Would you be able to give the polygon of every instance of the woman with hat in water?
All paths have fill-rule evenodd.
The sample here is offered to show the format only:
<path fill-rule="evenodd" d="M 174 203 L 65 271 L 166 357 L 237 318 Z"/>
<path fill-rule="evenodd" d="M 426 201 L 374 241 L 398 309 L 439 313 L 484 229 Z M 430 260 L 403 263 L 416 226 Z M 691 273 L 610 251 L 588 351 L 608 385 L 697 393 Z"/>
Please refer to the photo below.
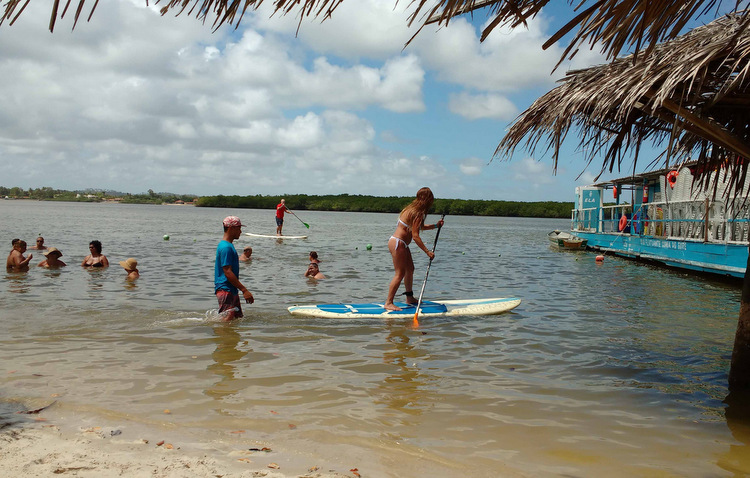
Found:
<path fill-rule="evenodd" d="M 128 274 L 125 280 L 134 280 L 140 277 L 139 272 L 137 268 L 138 261 L 134 258 L 129 258 L 124 261 L 120 261 L 119 263 Z"/>
<path fill-rule="evenodd" d="M 42 254 L 47 258 L 39 263 L 37 267 L 43 267 L 51 269 L 63 267 L 68 265 L 59 259 L 63 255 L 60 250 L 54 247 L 50 247 Z"/>

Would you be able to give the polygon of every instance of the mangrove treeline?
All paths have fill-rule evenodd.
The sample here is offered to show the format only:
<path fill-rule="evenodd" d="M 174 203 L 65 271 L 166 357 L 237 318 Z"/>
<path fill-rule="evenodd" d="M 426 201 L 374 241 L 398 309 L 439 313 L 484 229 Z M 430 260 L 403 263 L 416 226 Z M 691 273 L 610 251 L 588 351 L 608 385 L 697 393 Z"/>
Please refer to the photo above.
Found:
<path fill-rule="evenodd" d="M 254 209 L 275 209 L 281 198 L 285 198 L 287 207 L 293 210 L 301 210 L 397 213 L 411 201 L 414 197 L 384 197 L 342 194 L 321 196 L 301 195 L 267 196 L 258 195 L 252 196 L 206 196 L 198 198 L 195 203 L 199 207 L 247 208 Z M 514 217 L 570 218 L 574 202 L 527 202 L 451 199 L 436 199 L 432 212 L 437 214 Z"/>

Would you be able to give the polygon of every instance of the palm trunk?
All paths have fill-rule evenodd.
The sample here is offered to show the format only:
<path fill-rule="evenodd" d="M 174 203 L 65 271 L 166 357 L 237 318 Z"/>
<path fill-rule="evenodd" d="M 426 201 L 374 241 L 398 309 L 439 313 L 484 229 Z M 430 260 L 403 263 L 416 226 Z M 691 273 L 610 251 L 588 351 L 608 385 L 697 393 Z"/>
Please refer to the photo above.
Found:
<path fill-rule="evenodd" d="M 742 291 L 738 325 L 737 326 L 729 373 L 729 391 L 735 391 L 750 390 L 750 275 L 747 274 L 750 269 L 750 253 L 749 255 L 744 278 Z"/>

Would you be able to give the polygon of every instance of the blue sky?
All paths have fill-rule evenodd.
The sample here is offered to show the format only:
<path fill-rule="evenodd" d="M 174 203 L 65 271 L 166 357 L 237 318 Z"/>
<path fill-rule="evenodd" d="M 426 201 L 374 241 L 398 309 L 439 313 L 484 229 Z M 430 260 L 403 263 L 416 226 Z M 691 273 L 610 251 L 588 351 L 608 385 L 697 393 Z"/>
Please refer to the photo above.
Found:
<path fill-rule="evenodd" d="M 555 2 L 526 28 L 497 30 L 480 45 L 481 14 L 454 19 L 448 27 L 427 26 L 405 50 L 403 46 L 416 29 L 407 27 L 408 3 L 391 0 L 351 0 L 343 3 L 329 21 L 304 20 L 298 35 L 296 17 L 270 17 L 269 6 L 246 16 L 239 29 L 224 28 L 215 33 L 192 17 L 159 16 L 157 8 L 139 0 L 101 1 L 90 23 L 82 22 L 71 32 L 71 17 L 58 22 L 54 34 L 47 32 L 51 4 L 32 1 L 16 25 L 0 27 L 0 185 L 68 189 L 100 188 L 135 193 L 153 191 L 200 194 L 359 194 L 410 196 L 423 186 L 431 187 L 437 197 L 529 201 L 572 201 L 575 186 L 589 184 L 601 165 L 597 162 L 576 181 L 585 168 L 575 140 L 569 140 L 555 176 L 550 157 L 533 157 L 520 149 L 510 161 L 489 161 L 508 124 L 570 68 L 581 68 L 605 62 L 598 52 L 584 50 L 551 74 L 564 45 L 542 50 L 541 45 L 568 18 L 566 2 Z"/>

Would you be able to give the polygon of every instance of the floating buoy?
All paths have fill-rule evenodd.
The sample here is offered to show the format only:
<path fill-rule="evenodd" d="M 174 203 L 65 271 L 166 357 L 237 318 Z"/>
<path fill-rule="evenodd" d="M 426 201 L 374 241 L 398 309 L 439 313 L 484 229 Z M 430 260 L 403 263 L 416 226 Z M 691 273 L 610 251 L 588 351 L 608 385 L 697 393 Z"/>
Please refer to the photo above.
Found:
<path fill-rule="evenodd" d="M 366 245 L 366 249 L 369 250 L 373 249 L 372 248 L 372 244 L 367 243 L 369 244 Z"/>
<path fill-rule="evenodd" d="M 170 236 L 168 235 L 164 235 L 163 238 L 163 240 L 168 241 L 170 238 Z"/>
<path fill-rule="evenodd" d="M 462 252 L 462 255 L 465 255 L 465 252 Z"/>
<path fill-rule="evenodd" d="M 595 259 L 597 263 L 598 262 L 603 262 L 604 258 L 604 255 L 597 255 Z"/>

